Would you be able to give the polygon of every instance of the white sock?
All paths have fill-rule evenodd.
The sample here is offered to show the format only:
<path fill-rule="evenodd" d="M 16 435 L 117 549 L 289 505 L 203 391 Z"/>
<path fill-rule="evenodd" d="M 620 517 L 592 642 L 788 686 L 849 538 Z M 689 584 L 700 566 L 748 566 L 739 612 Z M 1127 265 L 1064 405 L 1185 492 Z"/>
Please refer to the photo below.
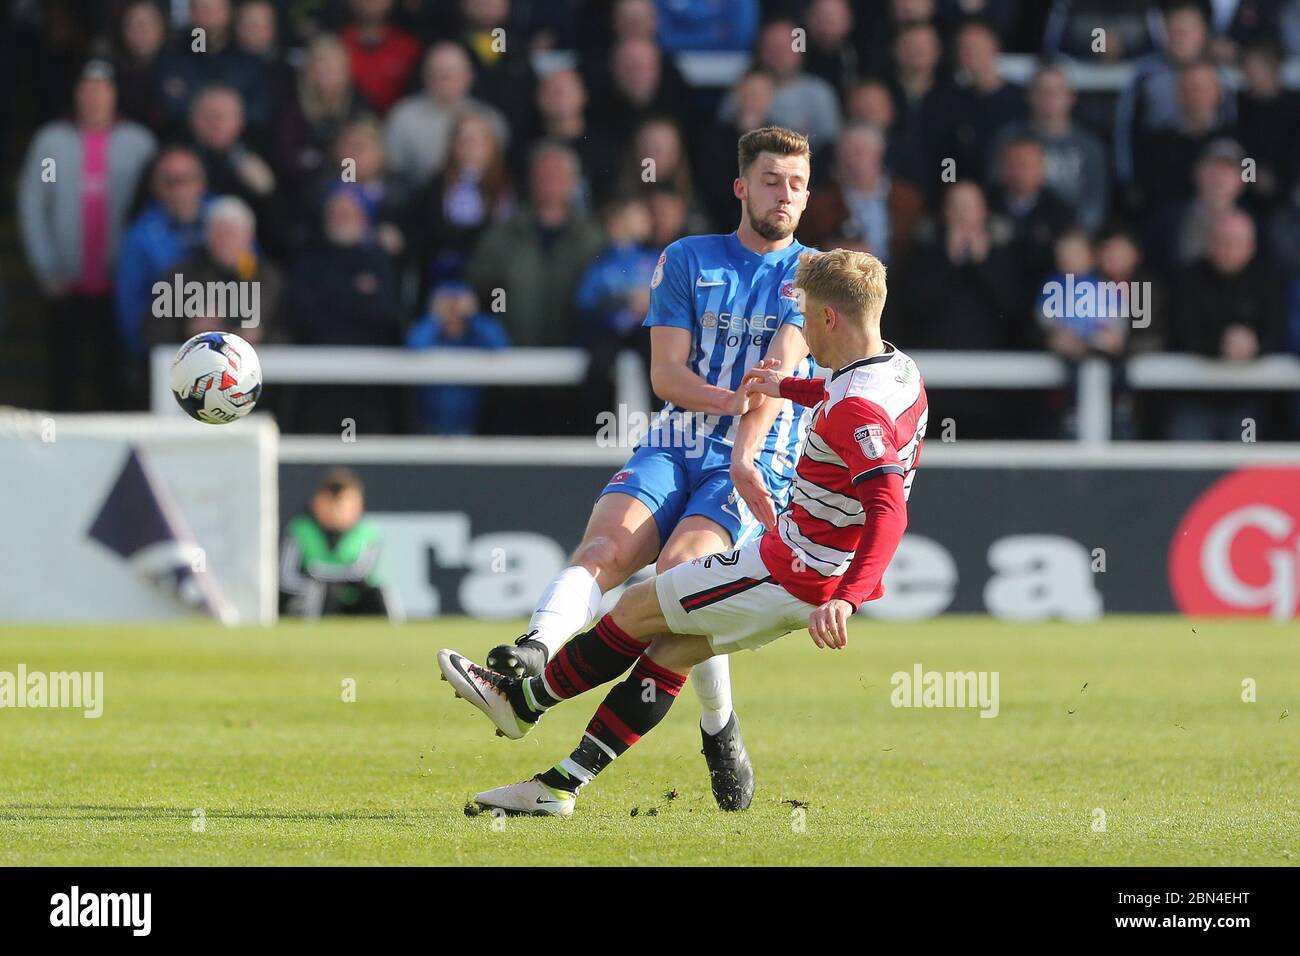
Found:
<path fill-rule="evenodd" d="M 596 618 L 602 594 L 592 574 L 582 566 L 570 566 L 561 571 L 545 588 L 530 621 L 528 630 L 537 632 L 532 637 L 545 645 L 550 657 L 574 635 L 588 629 Z"/>
<path fill-rule="evenodd" d="M 701 726 L 706 733 L 713 735 L 724 729 L 732 714 L 732 699 L 728 657 L 724 655 L 717 655 L 694 667 L 690 675 L 690 683 L 694 688 L 701 705 Z"/>

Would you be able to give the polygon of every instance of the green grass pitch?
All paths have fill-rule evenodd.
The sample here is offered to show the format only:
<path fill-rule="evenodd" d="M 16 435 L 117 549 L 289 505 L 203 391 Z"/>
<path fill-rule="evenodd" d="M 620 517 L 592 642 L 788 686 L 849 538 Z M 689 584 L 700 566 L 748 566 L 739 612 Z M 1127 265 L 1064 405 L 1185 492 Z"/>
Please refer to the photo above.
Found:
<path fill-rule="evenodd" d="M 1293 864 L 1300 860 L 1300 634 L 1294 624 L 1134 617 L 1084 624 L 1016 624 L 952 616 L 924 623 L 855 622 L 847 651 L 817 651 L 803 631 L 731 662 L 738 707 L 759 780 L 753 809 L 725 816 L 714 809 L 699 748 L 696 703 L 689 687 L 665 722 L 586 790 L 571 821 L 466 816 L 466 799 L 481 789 L 523 779 L 569 752 L 598 701 L 598 692 L 560 706 L 523 742 L 496 739 L 487 721 L 437 680 L 434 653 L 444 645 L 478 656 L 517 627 L 453 619 L 391 627 L 372 623 L 229 630 L 203 625 L 0 629 L 0 671 L 104 671 L 105 707 L 97 721 L 68 710 L 0 709 L 0 863 L 49 865 L 404 864 L 1029 864 L 1062 865 Z M 986 720 L 973 710 L 892 707 L 890 676 L 919 662 L 928 670 L 999 672 L 1000 714 Z M 1246 677 L 1257 682 L 1257 702 L 1241 700 Z M 356 681 L 356 702 L 342 700 L 346 679 Z"/>

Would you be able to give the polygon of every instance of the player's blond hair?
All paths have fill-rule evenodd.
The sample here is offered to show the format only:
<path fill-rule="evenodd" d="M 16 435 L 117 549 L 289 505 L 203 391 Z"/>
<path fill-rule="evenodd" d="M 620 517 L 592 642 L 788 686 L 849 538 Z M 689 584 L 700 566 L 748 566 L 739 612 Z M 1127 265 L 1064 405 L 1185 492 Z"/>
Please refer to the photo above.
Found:
<path fill-rule="evenodd" d="M 749 168 L 761 152 L 768 152 L 783 156 L 804 156 L 811 164 L 811 149 L 807 137 L 790 129 L 774 126 L 769 126 L 751 130 L 742 135 L 738 142 L 738 159 L 739 177 L 744 178 Z"/>
<path fill-rule="evenodd" d="M 865 323 L 879 321 L 887 293 L 885 265 L 871 253 L 836 248 L 828 251 L 804 253 L 800 255 L 794 283 L 805 297 L 833 306 L 847 318 Z"/>

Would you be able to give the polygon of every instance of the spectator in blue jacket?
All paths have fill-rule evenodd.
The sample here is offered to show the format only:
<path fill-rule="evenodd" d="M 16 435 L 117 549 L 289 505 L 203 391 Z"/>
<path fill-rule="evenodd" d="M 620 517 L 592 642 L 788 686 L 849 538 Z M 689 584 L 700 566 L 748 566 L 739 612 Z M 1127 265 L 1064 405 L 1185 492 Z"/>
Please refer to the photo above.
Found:
<path fill-rule="evenodd" d="M 579 326 L 578 342 L 588 348 L 591 358 L 582 392 L 580 419 L 591 421 L 600 411 L 613 407 L 615 396 L 614 368 L 620 352 L 631 351 L 639 353 L 648 373 L 649 341 L 641 326 L 649 308 L 650 284 L 661 246 L 653 244 L 654 214 L 647 202 L 634 196 L 625 194 L 610 200 L 604 208 L 604 224 L 609 243 L 586 269 L 579 281 L 575 295 Z"/>
<path fill-rule="evenodd" d="M 449 348 L 502 349 L 510 344 L 503 324 L 491 316 L 480 312 L 477 297 L 468 284 L 460 280 L 443 282 L 431 293 L 428 312 L 408 331 L 406 346 L 415 349 Z M 448 435 L 477 434 L 483 394 L 481 386 L 428 386 L 421 396 L 422 425 L 426 432 Z"/>
<path fill-rule="evenodd" d="M 163 149 L 155 164 L 151 181 L 151 191 L 154 201 L 148 204 L 126 232 L 118 257 L 115 293 L 116 319 L 123 350 L 128 356 L 143 357 L 146 347 L 141 325 L 151 306 L 153 284 L 167 272 L 199 251 L 204 243 L 203 214 L 211 199 L 206 192 L 206 177 L 197 153 L 185 146 L 173 146 Z"/>
<path fill-rule="evenodd" d="M 657 0 L 659 43 L 668 52 L 687 50 L 749 50 L 752 46 L 758 29 L 760 10 L 759 0 Z"/>
<path fill-rule="evenodd" d="M 579 319 L 579 343 L 588 346 L 607 334 L 622 339 L 639 331 L 647 309 L 649 284 L 658 256 L 657 250 L 648 243 L 652 226 L 649 208 L 641 199 L 626 194 L 610 200 L 605 209 L 605 227 L 609 240 L 608 245 L 587 268 L 580 279 L 575 296 Z"/>

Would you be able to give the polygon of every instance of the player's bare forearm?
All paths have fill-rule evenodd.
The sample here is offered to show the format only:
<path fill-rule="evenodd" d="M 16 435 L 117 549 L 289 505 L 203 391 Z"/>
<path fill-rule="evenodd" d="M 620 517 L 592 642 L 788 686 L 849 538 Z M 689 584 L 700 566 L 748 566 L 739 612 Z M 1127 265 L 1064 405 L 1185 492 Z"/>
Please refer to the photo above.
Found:
<path fill-rule="evenodd" d="M 732 414 L 736 401 L 736 395 L 731 390 L 708 384 L 701 376 L 684 366 L 669 366 L 657 368 L 652 363 L 651 374 L 651 385 L 657 397 L 683 410 L 718 415 Z"/>
<path fill-rule="evenodd" d="M 732 461 L 752 461 L 757 457 L 771 428 L 782 408 L 782 400 L 764 400 L 745 412 L 739 424 L 733 447 Z M 760 367 L 782 377 L 789 376 L 808 354 L 808 348 L 801 330 L 791 325 L 784 325 L 776 333 Z"/>
<path fill-rule="evenodd" d="M 688 330 L 671 327 L 653 327 L 651 331 L 651 352 L 650 375 L 652 388 L 660 399 L 684 410 L 721 415 L 733 413 L 737 399 L 735 393 L 729 389 L 709 384 L 687 364 L 692 343 L 692 335 Z"/>
<path fill-rule="evenodd" d="M 750 407 L 742 416 L 738 425 L 732 452 L 732 461 L 753 462 L 760 453 L 766 438 L 782 407 L 782 400 L 772 400 L 764 399 L 761 403 Z"/>
<path fill-rule="evenodd" d="M 761 393 L 746 392 L 744 397 L 752 404 L 741 416 L 733 446 L 730 474 L 734 487 L 751 511 L 768 531 L 775 527 L 776 517 L 775 505 L 769 488 L 755 462 L 777 417 L 784 405 L 784 399 L 766 397 Z M 809 353 L 801 331 L 788 324 L 778 331 L 767 354 L 757 368 L 780 375 L 787 375 Z"/>
<path fill-rule="evenodd" d="M 763 399 L 761 403 L 745 412 L 739 423 L 733 448 L 730 475 L 734 488 L 765 529 L 772 530 L 776 523 L 775 504 L 766 481 L 756 463 L 765 439 L 783 403 L 781 399 Z"/>

